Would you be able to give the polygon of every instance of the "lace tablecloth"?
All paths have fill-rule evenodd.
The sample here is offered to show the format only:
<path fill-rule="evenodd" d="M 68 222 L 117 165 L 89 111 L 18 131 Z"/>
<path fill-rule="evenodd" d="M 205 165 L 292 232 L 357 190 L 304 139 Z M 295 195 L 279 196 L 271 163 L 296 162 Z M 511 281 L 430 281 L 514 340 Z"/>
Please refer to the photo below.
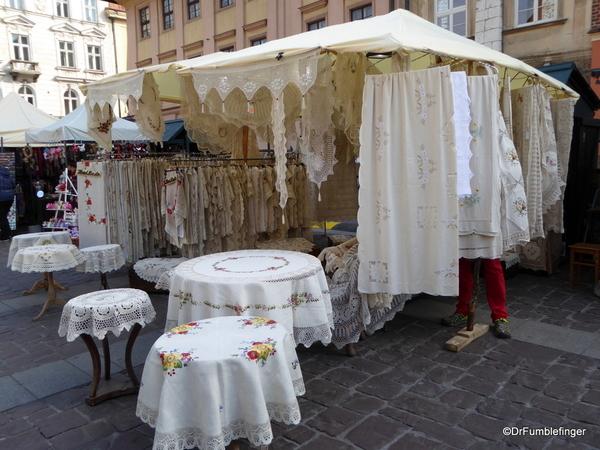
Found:
<path fill-rule="evenodd" d="M 142 280 L 154 283 L 157 283 L 160 277 L 167 271 L 176 267 L 181 263 L 188 260 L 187 258 L 170 258 L 167 257 L 163 258 L 149 258 L 140 260 L 135 263 L 133 267 L 135 272 Z"/>
<path fill-rule="evenodd" d="M 249 316 L 263 316 L 275 320 L 286 328 L 297 344 L 301 343 L 308 347 L 313 343 L 319 341 L 325 344 L 330 343 L 333 324 L 331 302 L 327 281 L 320 262 L 317 258 L 303 253 L 278 250 L 241 250 L 213 254 L 191 259 L 177 266 L 171 279 L 166 329 L 195 320 L 228 315 Z"/>
<path fill-rule="evenodd" d="M 8 257 L 7 267 L 11 267 L 13 259 L 17 252 L 21 249 L 33 246 L 56 244 L 70 244 L 72 243 L 69 231 L 56 231 L 52 232 L 43 232 L 22 234 L 14 236 L 12 239 Z"/>
<path fill-rule="evenodd" d="M 85 255 L 85 262 L 76 267 L 78 272 L 99 272 L 104 273 L 121 268 L 125 263 L 123 252 L 121 246 L 118 244 L 107 244 L 79 249 Z"/>
<path fill-rule="evenodd" d="M 146 325 L 155 319 L 155 311 L 147 293 L 141 290 L 128 288 L 111 289 L 93 292 L 73 298 L 64 306 L 59 327 L 59 336 L 66 336 L 68 341 L 72 341 L 82 334 L 87 334 L 103 340 L 109 330 L 118 337 L 123 329 L 129 331 L 134 324 Z"/>
<path fill-rule="evenodd" d="M 272 441 L 271 420 L 291 424 L 300 423 L 300 412 L 296 396 L 304 394 L 305 390 L 293 340 L 281 325 L 265 318 L 247 317 L 219 317 L 182 325 L 161 336 L 149 352 L 144 367 L 136 414 L 143 421 L 156 428 L 153 450 L 196 448 L 215 450 L 222 450 L 233 440 L 246 437 L 254 446 L 267 445 Z"/>
<path fill-rule="evenodd" d="M 26 273 L 33 272 L 51 272 L 69 269 L 75 267 L 85 261 L 85 257 L 74 244 L 51 244 L 49 245 L 39 245 L 20 249 L 15 255 L 11 265 L 11 269 L 17 271 Z"/>

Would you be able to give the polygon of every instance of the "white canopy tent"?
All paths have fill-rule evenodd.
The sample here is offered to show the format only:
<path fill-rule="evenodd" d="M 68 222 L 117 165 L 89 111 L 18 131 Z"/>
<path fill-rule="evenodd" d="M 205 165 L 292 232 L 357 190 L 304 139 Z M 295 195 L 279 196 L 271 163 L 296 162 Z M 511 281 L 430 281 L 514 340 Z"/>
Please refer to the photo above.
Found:
<path fill-rule="evenodd" d="M 0 116 L 2 119 L 0 122 L 0 135 L 4 147 L 23 147 L 27 145 L 25 134 L 27 131 L 50 125 L 56 122 L 58 119 L 44 112 L 28 102 L 15 92 L 10 92 L 5 97 L 0 100 Z"/>
<path fill-rule="evenodd" d="M 59 120 L 49 125 L 39 129 L 26 132 L 25 137 L 27 143 L 46 143 L 72 141 L 89 142 L 94 140 L 87 132 L 88 121 L 86 105 L 81 105 L 66 116 Z M 121 118 L 117 118 L 112 127 L 112 134 L 113 140 L 118 141 L 134 142 L 141 141 L 148 141 L 149 139 L 141 133 L 135 123 Z"/>

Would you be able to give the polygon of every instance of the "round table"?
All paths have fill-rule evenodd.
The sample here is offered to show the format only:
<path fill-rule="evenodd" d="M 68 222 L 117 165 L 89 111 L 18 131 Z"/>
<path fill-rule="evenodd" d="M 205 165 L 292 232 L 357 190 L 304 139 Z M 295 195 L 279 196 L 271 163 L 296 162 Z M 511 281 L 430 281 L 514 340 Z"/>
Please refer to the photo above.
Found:
<path fill-rule="evenodd" d="M 85 401 L 90 405 L 94 405 L 108 399 L 123 395 L 134 394 L 138 392 L 140 384 L 133 370 L 131 355 L 134 342 L 142 327 L 151 322 L 155 319 L 155 311 L 147 293 L 137 289 L 124 288 L 103 290 L 86 294 L 73 298 L 64 306 L 58 332 L 61 337 L 65 336 L 69 342 L 80 336 L 87 346 L 92 358 L 93 368 L 93 379 L 90 394 Z M 126 346 L 125 357 L 125 363 L 130 382 L 126 383 L 113 383 L 110 374 L 110 353 L 107 332 L 111 332 L 118 337 L 123 330 L 131 330 Z M 105 366 L 105 384 L 99 392 L 101 366 L 98 349 L 92 337 L 102 340 Z"/>
<path fill-rule="evenodd" d="M 120 244 L 106 244 L 79 249 L 85 255 L 85 262 L 77 266 L 76 270 L 80 272 L 100 272 L 101 284 L 104 289 L 109 289 L 106 277 L 106 273 L 121 268 L 125 263 L 124 255 Z"/>
<path fill-rule="evenodd" d="M 316 257 L 298 252 L 278 250 L 241 250 L 213 254 L 191 259 L 178 265 L 171 277 L 166 329 L 192 321 L 227 315 L 262 316 L 272 319 L 284 326 L 298 344 L 302 343 L 307 347 L 318 341 L 326 344 L 330 343 L 333 325 L 331 302 L 327 281 L 320 262 Z"/>
<path fill-rule="evenodd" d="M 39 315 L 33 318 L 34 321 L 38 321 L 51 305 L 65 305 L 65 301 L 57 297 L 55 288 L 57 287 L 63 290 L 68 288 L 56 285 L 53 276 L 53 272 L 67 269 L 75 267 L 86 259 L 75 245 L 69 244 L 50 244 L 48 245 L 33 246 L 21 249 L 15 254 L 11 266 L 12 270 L 25 273 L 36 272 L 40 272 L 44 273 L 44 282 L 37 281 L 32 290 L 23 292 L 23 296 L 29 294 L 42 287 L 48 290 L 48 299 L 45 303 Z"/>
<path fill-rule="evenodd" d="M 153 450 L 193 448 L 222 450 L 233 440 L 246 437 L 255 446 L 268 445 L 272 439 L 271 420 L 292 424 L 300 423 L 300 412 L 296 396 L 304 394 L 305 390 L 294 342 L 284 327 L 269 319 L 258 317 L 233 317 L 207 319 L 179 326 L 166 333 L 155 342 L 146 359 L 137 404 L 136 415 L 156 429 Z"/>
<path fill-rule="evenodd" d="M 7 267 L 11 267 L 13 259 L 16 253 L 21 249 L 33 246 L 55 244 L 71 244 L 72 242 L 69 231 L 56 231 L 52 232 L 40 232 L 23 234 L 17 235 L 12 238 L 8 256 Z"/>

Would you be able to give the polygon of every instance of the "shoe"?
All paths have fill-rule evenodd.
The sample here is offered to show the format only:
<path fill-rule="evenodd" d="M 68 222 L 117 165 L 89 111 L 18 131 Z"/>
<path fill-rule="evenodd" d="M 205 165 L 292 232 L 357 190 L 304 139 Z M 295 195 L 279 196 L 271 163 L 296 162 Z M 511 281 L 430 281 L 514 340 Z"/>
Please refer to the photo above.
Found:
<path fill-rule="evenodd" d="M 511 332 L 507 319 L 499 319 L 494 322 L 494 327 L 495 333 L 498 338 L 507 339 L 511 338 Z"/>
<path fill-rule="evenodd" d="M 464 325 L 468 324 L 467 323 L 467 316 L 459 313 L 454 313 L 454 314 L 448 317 L 441 319 L 441 324 L 450 327 L 454 327 Z"/>

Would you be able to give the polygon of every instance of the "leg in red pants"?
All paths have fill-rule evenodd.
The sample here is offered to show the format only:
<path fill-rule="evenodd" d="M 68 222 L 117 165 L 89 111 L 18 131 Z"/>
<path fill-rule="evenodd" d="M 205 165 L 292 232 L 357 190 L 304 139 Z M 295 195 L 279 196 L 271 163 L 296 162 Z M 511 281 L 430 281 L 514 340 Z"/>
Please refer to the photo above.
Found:
<path fill-rule="evenodd" d="M 499 319 L 506 319 L 508 315 L 506 308 L 506 291 L 503 270 L 499 259 L 481 259 L 483 268 L 486 285 L 486 295 L 491 311 L 491 317 L 493 322 Z M 460 258 L 459 263 L 459 292 L 456 312 L 464 315 L 468 315 L 468 304 L 471 299 L 473 287 L 472 261 L 464 258 Z"/>

